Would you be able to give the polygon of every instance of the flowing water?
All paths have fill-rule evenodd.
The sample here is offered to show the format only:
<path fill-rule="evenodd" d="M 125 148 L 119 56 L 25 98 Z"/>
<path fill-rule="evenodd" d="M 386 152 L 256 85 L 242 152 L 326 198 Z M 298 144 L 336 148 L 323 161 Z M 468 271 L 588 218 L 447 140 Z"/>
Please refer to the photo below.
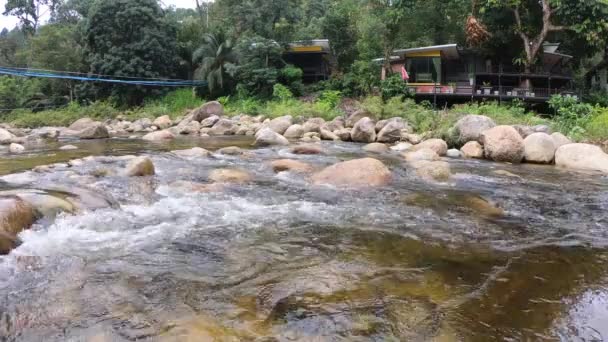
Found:
<path fill-rule="evenodd" d="M 601 341 L 608 338 L 608 178 L 599 174 L 566 172 L 549 166 L 516 166 L 469 160 L 450 160 L 454 177 L 446 184 L 429 184 L 414 177 L 396 154 L 375 155 L 391 168 L 393 179 L 389 186 L 372 190 L 346 191 L 311 186 L 305 175 L 273 172 L 268 161 L 279 158 L 300 159 L 320 168 L 336 162 L 364 156 L 360 144 L 322 143 L 327 154 L 311 156 L 292 155 L 287 147 L 251 149 L 245 155 L 184 159 L 166 151 L 198 145 L 213 150 L 227 145 L 250 146 L 246 137 L 202 140 L 179 140 L 166 146 L 125 139 L 75 143 L 80 150 L 60 151 L 51 144 L 20 157 L 1 156 L 0 165 L 4 188 L 87 187 L 116 200 L 121 206 L 43 220 L 20 235 L 23 244 L 0 260 L 0 341 L 519 341 Z M 255 176 L 251 184 L 227 186 L 216 192 L 191 192 L 170 184 L 178 180 L 205 182 L 211 169 L 242 168 Z M 70 166 L 62 162 L 90 155 L 118 155 L 147 154 L 155 163 L 157 175 L 151 178 L 126 178 L 119 175 L 125 161 L 119 158 L 87 158 Z M 48 172 L 31 172 L 32 166 L 61 162 Z"/>

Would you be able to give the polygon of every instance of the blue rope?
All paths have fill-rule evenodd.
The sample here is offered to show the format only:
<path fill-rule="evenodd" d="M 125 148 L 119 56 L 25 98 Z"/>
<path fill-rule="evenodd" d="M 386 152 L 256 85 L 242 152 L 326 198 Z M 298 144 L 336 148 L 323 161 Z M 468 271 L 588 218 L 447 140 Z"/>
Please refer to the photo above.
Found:
<path fill-rule="evenodd" d="M 158 81 L 136 80 L 126 80 L 84 76 L 64 75 L 54 72 L 45 72 L 31 71 L 27 69 L 18 69 L 14 68 L 0 67 L 0 75 L 7 75 L 21 77 L 39 77 L 43 78 L 66 79 L 82 81 L 99 82 L 134 85 L 167 87 L 187 87 L 206 86 L 208 82 L 202 81 L 179 80 L 169 81 Z"/>

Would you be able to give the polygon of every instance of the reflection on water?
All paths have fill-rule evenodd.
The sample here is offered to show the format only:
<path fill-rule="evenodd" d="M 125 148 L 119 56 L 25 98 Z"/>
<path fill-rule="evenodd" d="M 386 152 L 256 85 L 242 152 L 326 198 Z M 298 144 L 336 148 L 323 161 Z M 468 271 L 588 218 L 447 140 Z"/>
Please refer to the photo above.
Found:
<path fill-rule="evenodd" d="M 60 165 L 45 173 L 26 172 L 7 178 L 27 180 L 29 188 L 85 186 L 115 198 L 122 207 L 60 216 L 21 234 L 23 244 L 0 262 L 0 340 L 15 341 L 477 341 L 499 340 L 512 341 L 560 340 L 601 341 L 608 333 L 607 261 L 608 179 L 592 174 L 574 174 L 543 166 L 512 166 L 475 161 L 450 161 L 455 175 L 448 184 L 429 184 L 413 178 L 394 155 L 379 156 L 393 171 L 393 182 L 386 188 L 362 191 L 340 191 L 310 186 L 306 175 L 285 173 L 275 175 L 268 161 L 280 158 L 302 159 L 317 168 L 361 155 L 360 145 L 324 143 L 325 155 L 292 155 L 287 147 L 252 149 L 245 157 L 216 155 L 205 159 L 182 159 L 165 151 L 197 145 L 213 150 L 230 145 L 249 147 L 251 141 L 231 138 L 216 140 L 179 140 L 166 146 L 130 140 L 83 143 L 78 151 L 54 152 L 54 145 L 19 159 L 4 160 L 0 167 L 6 173 L 92 154 L 150 154 L 158 170 L 154 179 L 127 179 L 118 175 L 125 161 L 105 159 L 87 160 L 74 166 Z M 253 174 L 255 182 L 244 185 L 227 185 L 221 192 L 191 193 L 169 185 L 177 180 L 207 183 L 210 170 L 229 167 L 244 169 Z"/>

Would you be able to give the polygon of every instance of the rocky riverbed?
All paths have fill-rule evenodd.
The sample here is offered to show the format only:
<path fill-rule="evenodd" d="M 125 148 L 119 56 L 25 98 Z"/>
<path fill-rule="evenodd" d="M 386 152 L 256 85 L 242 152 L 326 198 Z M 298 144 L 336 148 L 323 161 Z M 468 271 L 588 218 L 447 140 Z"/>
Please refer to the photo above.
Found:
<path fill-rule="evenodd" d="M 222 117 L 221 106 L 211 102 L 175 122 L 166 117 L 139 123 L 122 120 L 100 123 L 85 119 L 69 127 L 22 130 L 6 127 L 0 137 L 7 148 L 0 152 L 0 257 L 0 334 L 7 341 L 250 341 L 373 341 L 602 340 L 608 336 L 608 182 L 604 151 L 591 145 L 574 144 L 542 127 L 497 126 L 486 117 L 468 116 L 453 128 L 453 144 L 415 131 L 399 118 L 378 122 L 360 112 L 328 123 L 321 119 Z"/>

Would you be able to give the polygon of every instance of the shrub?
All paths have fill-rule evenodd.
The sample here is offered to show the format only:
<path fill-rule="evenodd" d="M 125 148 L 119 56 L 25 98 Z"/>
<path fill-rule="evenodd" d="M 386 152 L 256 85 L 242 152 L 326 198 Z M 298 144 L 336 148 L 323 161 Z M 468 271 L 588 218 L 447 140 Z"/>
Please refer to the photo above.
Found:
<path fill-rule="evenodd" d="M 281 102 L 287 102 L 293 99 L 294 97 L 293 93 L 290 90 L 290 89 L 285 86 L 281 84 L 275 84 L 273 87 L 273 99 L 277 99 Z"/>
<path fill-rule="evenodd" d="M 386 101 L 389 99 L 396 97 L 402 97 L 409 96 L 409 89 L 406 82 L 397 74 L 393 74 L 381 82 L 381 92 L 383 100 Z"/>
<path fill-rule="evenodd" d="M 568 135 L 573 139 L 578 140 L 582 138 L 585 132 L 584 128 L 590 119 L 590 115 L 593 111 L 593 108 L 590 104 L 582 103 L 576 98 L 569 95 L 563 96 L 554 94 L 548 102 L 550 107 L 555 110 L 556 114 L 554 118 L 554 127 L 558 130 Z"/>
<path fill-rule="evenodd" d="M 599 142 L 603 141 L 608 140 L 608 108 L 601 108 L 597 107 L 595 112 L 585 125 L 585 136 L 588 140 Z"/>

